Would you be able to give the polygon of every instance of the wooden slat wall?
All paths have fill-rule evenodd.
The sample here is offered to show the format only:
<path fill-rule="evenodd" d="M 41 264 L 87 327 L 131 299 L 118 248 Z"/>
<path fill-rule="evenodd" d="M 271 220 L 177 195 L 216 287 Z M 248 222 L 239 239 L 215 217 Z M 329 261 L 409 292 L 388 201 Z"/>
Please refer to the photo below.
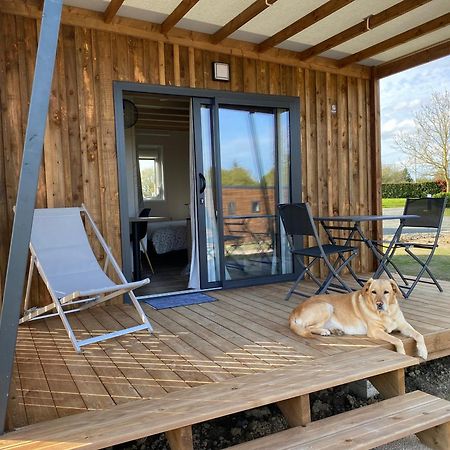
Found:
<path fill-rule="evenodd" d="M 304 199 L 311 203 L 316 214 L 374 213 L 379 207 L 372 200 L 373 173 L 372 162 L 378 158 L 371 155 L 370 143 L 375 141 L 370 134 L 369 117 L 375 117 L 370 103 L 371 81 L 340 75 L 211 52 L 95 30 L 64 25 L 61 30 L 55 73 L 51 95 L 43 162 L 37 202 L 38 207 L 74 206 L 84 202 L 101 228 L 115 255 L 120 259 L 120 235 L 117 169 L 112 88 L 113 80 L 258 93 L 299 96 L 301 105 L 301 129 Z M 3 287 L 12 220 L 12 208 L 15 201 L 37 41 L 38 22 L 32 19 L 0 13 L 0 215 L 0 282 Z M 211 80 L 211 62 L 218 59 L 231 64 L 231 83 L 225 83 Z M 363 258 L 357 269 L 368 270 L 370 263 Z M 34 304 L 42 304 L 42 299 L 34 298 Z M 335 114 L 330 111 L 333 104 L 338 108 Z"/>

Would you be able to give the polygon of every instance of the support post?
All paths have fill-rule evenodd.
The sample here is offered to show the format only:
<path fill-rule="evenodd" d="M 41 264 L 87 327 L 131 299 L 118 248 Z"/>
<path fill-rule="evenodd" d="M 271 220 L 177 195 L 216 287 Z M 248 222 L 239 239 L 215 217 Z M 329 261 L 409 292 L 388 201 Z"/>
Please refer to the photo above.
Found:
<path fill-rule="evenodd" d="M 393 371 L 382 374 L 369 378 L 369 380 L 375 387 L 380 393 L 384 399 L 386 399 L 405 394 L 406 391 L 405 386 L 405 374 L 404 369 L 399 369 Z"/>
<path fill-rule="evenodd" d="M 304 395 L 278 402 L 277 401 L 277 405 L 286 419 L 290 427 L 303 426 L 311 422 L 311 416 L 309 396 L 308 394 Z"/>
<path fill-rule="evenodd" d="M 32 223 L 41 162 L 51 86 L 55 62 L 62 8 L 62 0 L 45 0 L 43 9 L 40 33 L 25 138 L 14 220 L 6 275 L 0 324 L 0 436 L 4 431 L 15 350 L 20 309 L 22 301 Z"/>
<path fill-rule="evenodd" d="M 374 75 L 374 70 L 372 70 L 371 78 L 369 82 L 370 84 L 369 118 L 370 136 L 370 158 L 372 178 L 370 181 L 371 185 L 370 213 L 377 215 L 382 214 L 381 201 L 381 142 L 380 119 L 380 89 L 379 82 Z M 382 221 L 376 221 L 372 223 L 372 234 L 371 238 L 379 241 L 382 240 Z M 378 266 L 378 262 L 372 255 L 372 265 L 374 271 Z"/>
<path fill-rule="evenodd" d="M 440 450 L 445 450 L 450 448 L 450 421 L 441 425 L 436 426 L 427 430 L 417 433 L 417 436 L 422 443 L 429 447 L 433 449 Z"/>
<path fill-rule="evenodd" d="M 167 431 L 165 433 L 167 439 L 171 450 L 193 450 L 192 426 L 186 426 L 181 428 Z"/>

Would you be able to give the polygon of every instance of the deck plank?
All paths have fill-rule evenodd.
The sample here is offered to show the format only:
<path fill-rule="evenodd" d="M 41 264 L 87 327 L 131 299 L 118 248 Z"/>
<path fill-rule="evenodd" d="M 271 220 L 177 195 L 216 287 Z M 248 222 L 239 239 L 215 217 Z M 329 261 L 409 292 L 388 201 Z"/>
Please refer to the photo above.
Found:
<path fill-rule="evenodd" d="M 287 318 L 290 312 L 283 318 L 278 319 L 272 314 L 269 315 L 270 319 L 267 319 L 268 316 L 260 318 L 258 313 L 259 309 L 259 305 L 255 300 L 251 305 L 247 306 L 241 302 L 230 302 L 233 306 L 232 311 L 243 309 L 242 314 L 252 313 L 252 321 L 263 325 L 265 330 L 276 340 L 276 336 L 272 333 L 273 329 L 289 339 L 291 345 L 302 354 L 312 354 L 310 349 L 314 349 L 313 355 L 317 356 L 317 351 L 323 354 L 331 354 L 343 351 L 338 348 L 341 343 L 343 346 L 356 345 L 355 341 L 355 337 L 350 338 L 345 336 L 339 339 L 339 344 L 335 341 L 330 341 L 329 337 L 325 337 L 317 336 L 317 339 L 311 340 L 306 340 L 299 341 L 297 336 L 291 332 L 287 326 Z M 373 345 L 372 343 L 363 337 L 358 337 L 358 346 Z M 226 302 L 226 296 L 222 292 L 217 296 Z M 308 347 L 305 349 L 299 348 L 299 346 Z M 270 322 L 276 320 L 276 325 Z M 287 339 L 281 338 L 285 341 Z"/>
<path fill-rule="evenodd" d="M 50 359 L 47 354 L 41 361 L 57 410 L 58 416 L 64 416 L 78 413 L 87 408 L 86 404 L 81 396 L 78 388 L 62 356 L 61 350 L 57 344 L 57 339 L 55 339 L 55 333 L 50 329 L 45 321 L 41 321 L 39 325 L 42 324 L 43 328 L 51 339 L 50 345 L 54 353 Z"/>
<path fill-rule="evenodd" d="M 216 361 L 215 357 L 217 350 L 212 346 L 207 343 L 199 342 L 191 337 L 190 332 L 175 322 L 161 315 L 154 317 L 150 316 L 151 320 L 156 329 L 155 334 L 162 339 L 167 341 L 169 345 L 187 357 L 193 366 L 197 368 L 203 372 L 207 372 L 208 376 L 214 381 L 222 381 L 235 376 L 223 366 L 220 361 Z M 209 352 L 213 352 L 211 358 Z"/>
<path fill-rule="evenodd" d="M 168 370 L 173 372 L 178 376 L 176 388 L 182 388 L 193 387 L 212 381 L 204 374 L 195 368 L 188 362 L 184 356 L 176 352 L 164 343 L 159 342 L 157 346 L 157 355 L 160 361 L 164 363 L 164 371 Z M 145 348 L 151 348 L 155 349 L 155 344 L 156 340 L 155 336 L 150 336 L 148 332 L 143 332 L 134 334 L 142 345 L 140 354 L 145 354 Z M 135 324 L 135 320 L 119 308 L 114 315 L 123 327 L 130 327 Z M 128 337 L 123 337 L 122 339 L 128 340 Z"/>
<path fill-rule="evenodd" d="M 119 367 L 125 355 L 130 356 L 122 347 L 119 339 L 101 342 L 93 349 L 87 348 L 83 351 L 87 360 L 108 392 L 113 401 L 117 404 L 126 402 L 141 398 L 139 394 L 125 376 Z M 111 332 L 118 328 L 111 325 L 108 321 L 104 310 L 96 312 L 98 319 L 92 315 L 91 311 L 84 311 L 78 314 L 77 317 L 80 323 L 87 330 L 95 330 L 95 335 Z M 112 359 L 116 358 L 116 362 Z"/>
<path fill-rule="evenodd" d="M 182 339 L 196 346 L 203 353 L 214 360 L 220 365 L 235 376 L 251 373 L 255 370 L 247 362 L 242 351 L 225 339 L 206 328 L 189 320 L 176 311 L 161 310 L 160 312 L 164 319 L 171 320 L 189 332 L 182 335 Z"/>
<path fill-rule="evenodd" d="M 190 319 L 219 334 L 230 342 L 236 348 L 240 348 L 242 353 L 240 357 L 246 365 L 257 370 L 265 370 L 269 369 L 273 366 L 286 365 L 288 361 L 285 356 L 279 353 L 273 344 L 271 349 L 264 340 L 263 336 L 246 329 L 244 330 L 219 314 L 215 305 L 211 310 L 208 304 L 200 306 L 186 307 L 182 314 Z"/>
<path fill-rule="evenodd" d="M 46 338 L 45 328 L 45 324 L 41 323 L 34 323 L 34 333 L 32 333 L 32 342 L 30 342 L 30 352 L 27 352 L 26 359 L 18 362 L 22 392 L 22 396 L 27 416 L 29 423 L 44 420 L 50 420 L 58 417 L 57 409 L 41 362 L 41 358 Z"/>

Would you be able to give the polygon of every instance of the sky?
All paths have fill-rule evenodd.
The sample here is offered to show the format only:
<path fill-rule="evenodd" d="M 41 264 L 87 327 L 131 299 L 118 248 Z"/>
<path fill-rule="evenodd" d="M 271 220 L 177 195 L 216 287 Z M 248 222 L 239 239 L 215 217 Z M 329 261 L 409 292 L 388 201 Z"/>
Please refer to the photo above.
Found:
<path fill-rule="evenodd" d="M 399 162 L 407 158 L 395 148 L 393 140 L 395 134 L 401 131 L 407 132 L 414 129 L 414 113 L 424 104 L 428 102 L 433 92 L 441 92 L 446 89 L 450 91 L 450 56 L 437 60 L 385 78 L 380 81 L 381 123 L 381 138 L 382 164 L 399 165 Z"/>
<path fill-rule="evenodd" d="M 275 161 L 275 155 L 274 151 L 275 145 L 275 125 L 273 113 L 256 112 L 252 114 L 245 110 L 240 110 L 224 108 L 219 108 L 220 133 L 220 145 L 221 165 L 222 169 L 231 169 L 235 164 L 248 170 L 255 180 L 260 180 L 261 176 L 265 175 L 273 168 Z M 251 124 L 254 128 L 254 133 L 253 135 Z"/>

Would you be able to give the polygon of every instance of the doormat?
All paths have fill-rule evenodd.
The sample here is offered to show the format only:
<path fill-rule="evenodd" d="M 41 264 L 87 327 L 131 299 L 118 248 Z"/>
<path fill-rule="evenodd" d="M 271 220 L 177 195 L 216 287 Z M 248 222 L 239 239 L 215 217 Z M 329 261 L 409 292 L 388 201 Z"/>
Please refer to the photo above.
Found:
<path fill-rule="evenodd" d="M 148 299 L 144 302 L 156 309 L 155 310 L 172 308 L 180 306 L 184 306 L 203 303 L 208 302 L 212 302 L 216 300 L 216 299 L 208 295 L 201 293 L 190 293 L 188 294 L 182 294 L 160 297 Z"/>

